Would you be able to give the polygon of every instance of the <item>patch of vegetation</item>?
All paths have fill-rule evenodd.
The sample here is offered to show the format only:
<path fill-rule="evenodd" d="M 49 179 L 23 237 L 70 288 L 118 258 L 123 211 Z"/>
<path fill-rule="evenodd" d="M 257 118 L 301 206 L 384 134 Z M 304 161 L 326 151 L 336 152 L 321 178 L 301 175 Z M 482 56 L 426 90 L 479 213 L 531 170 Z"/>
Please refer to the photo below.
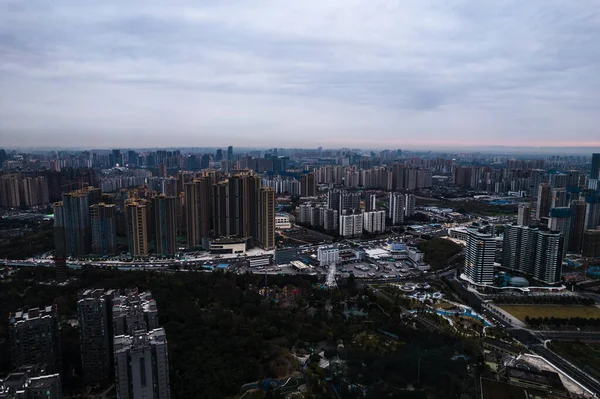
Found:
<path fill-rule="evenodd" d="M 418 247 L 425 255 L 424 261 L 431 265 L 432 269 L 440 269 L 446 266 L 447 261 L 453 256 L 461 252 L 462 248 L 459 244 L 443 238 L 433 238 L 433 239 L 420 243 Z"/>
<path fill-rule="evenodd" d="M 441 398 L 461 398 L 463 393 L 470 392 L 474 398 L 476 386 L 468 376 L 466 361 L 452 359 L 456 353 L 467 353 L 471 357 L 478 356 L 455 336 L 438 332 L 428 333 L 406 325 L 394 303 L 357 290 L 358 296 L 350 300 L 351 291 L 343 287 L 335 291 L 322 290 L 310 277 L 271 276 L 268 283 L 282 288 L 291 283 L 299 290 L 295 305 L 286 307 L 271 299 L 259 294 L 264 276 L 223 273 L 169 273 L 88 269 L 69 273 L 80 278 L 75 284 L 59 287 L 41 283 L 53 276 L 53 270 L 48 268 L 23 268 L 9 281 L 0 282 L 0 316 L 7 318 L 9 311 L 57 303 L 61 322 L 76 316 L 77 292 L 84 288 L 134 288 L 151 291 L 159 309 L 159 322 L 166 329 L 169 345 L 170 374 L 173 397 L 182 398 L 202 397 L 207 399 L 239 396 L 241 386 L 249 382 L 288 376 L 292 372 L 301 372 L 315 398 L 334 398 L 333 384 L 344 387 L 343 397 L 356 397 L 348 391 L 348 387 L 359 384 L 368 387 L 366 398 L 404 397 L 406 387 L 410 385 L 418 387 L 414 397 Z M 342 359 L 346 362 L 342 373 L 332 375 L 331 370 L 324 370 L 314 363 L 301 369 L 290 352 L 295 348 L 337 347 L 340 339 L 344 344 Z M 68 394 L 81 390 L 78 337 L 78 331 L 62 322 L 63 364 L 65 373 L 64 392 Z M 7 323 L 0 323 L 0 374 L 10 371 L 8 348 Z M 349 317 L 343 313 L 351 304 L 363 311 L 365 316 Z M 421 361 L 420 377 L 415 369 L 420 357 Z"/>
<path fill-rule="evenodd" d="M 563 356 L 583 370 L 597 378 L 600 378 L 600 343 L 585 343 L 578 341 L 552 341 L 548 344 L 550 349 Z"/>

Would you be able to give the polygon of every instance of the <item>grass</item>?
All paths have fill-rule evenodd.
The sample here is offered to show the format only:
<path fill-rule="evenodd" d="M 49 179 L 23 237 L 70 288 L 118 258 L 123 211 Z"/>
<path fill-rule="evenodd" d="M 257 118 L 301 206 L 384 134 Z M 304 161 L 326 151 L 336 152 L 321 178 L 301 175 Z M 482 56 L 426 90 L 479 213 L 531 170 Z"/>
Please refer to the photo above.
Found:
<path fill-rule="evenodd" d="M 590 318 L 600 318 L 600 308 L 595 306 L 563 305 L 498 305 L 504 310 L 508 312 L 522 321 L 525 321 L 526 316 L 533 318 L 553 317 L 558 318 L 569 318 L 573 317 Z"/>

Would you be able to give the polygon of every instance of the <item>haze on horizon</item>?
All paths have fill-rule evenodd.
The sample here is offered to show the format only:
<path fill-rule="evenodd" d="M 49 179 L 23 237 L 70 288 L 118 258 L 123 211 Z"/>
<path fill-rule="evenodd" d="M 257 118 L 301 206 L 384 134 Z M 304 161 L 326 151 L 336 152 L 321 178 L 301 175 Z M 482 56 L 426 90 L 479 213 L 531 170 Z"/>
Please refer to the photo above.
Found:
<path fill-rule="evenodd" d="M 0 3 L 0 145 L 7 147 L 203 147 L 229 145 L 248 147 L 364 147 L 374 148 L 486 146 L 600 146 L 600 2 L 589 0 L 575 2 L 494 0 L 482 2 L 421 0 L 394 2 L 376 0 L 266 1 L 187 1 L 126 3 L 110 0 L 101 2 L 10 0 Z"/>

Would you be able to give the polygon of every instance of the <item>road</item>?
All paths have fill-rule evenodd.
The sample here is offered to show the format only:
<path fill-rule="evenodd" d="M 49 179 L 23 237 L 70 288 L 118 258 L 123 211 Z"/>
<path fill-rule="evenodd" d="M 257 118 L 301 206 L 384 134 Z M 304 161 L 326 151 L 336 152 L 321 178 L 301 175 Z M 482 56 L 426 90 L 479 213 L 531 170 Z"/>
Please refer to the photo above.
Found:
<path fill-rule="evenodd" d="M 585 387 L 593 393 L 600 396 L 600 383 L 578 368 L 572 365 L 566 361 L 560 356 L 554 352 L 546 348 L 542 345 L 531 345 L 528 349 L 541 356 L 560 369 L 565 373 Z"/>

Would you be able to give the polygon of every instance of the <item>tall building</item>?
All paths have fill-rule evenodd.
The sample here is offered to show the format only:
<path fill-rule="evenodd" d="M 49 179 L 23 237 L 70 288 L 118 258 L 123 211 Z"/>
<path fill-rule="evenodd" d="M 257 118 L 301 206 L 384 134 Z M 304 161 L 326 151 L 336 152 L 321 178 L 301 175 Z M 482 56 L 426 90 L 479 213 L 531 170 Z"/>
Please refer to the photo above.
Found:
<path fill-rule="evenodd" d="M 521 203 L 518 207 L 517 224 L 521 226 L 527 226 L 530 224 L 531 220 L 531 209 L 530 204 L 526 203 Z"/>
<path fill-rule="evenodd" d="M 228 146 L 227 153 L 227 160 L 232 161 L 233 159 L 233 148 L 232 146 Z"/>
<path fill-rule="evenodd" d="M 114 204 L 99 203 L 90 206 L 90 215 L 92 246 L 92 253 L 99 255 L 113 255 L 117 253 L 117 242 L 116 233 L 117 221 L 116 208 Z"/>
<path fill-rule="evenodd" d="M 415 214 L 416 202 L 415 195 L 413 194 L 406 194 L 405 196 L 404 211 L 405 209 L 404 216 L 407 217 L 411 217 Z"/>
<path fill-rule="evenodd" d="M 551 191 L 550 209 L 555 208 L 564 207 L 568 206 L 568 196 L 566 188 L 562 187 L 563 188 L 553 188 Z"/>
<path fill-rule="evenodd" d="M 126 201 L 126 206 L 125 204 L 128 246 L 129 253 L 134 256 L 147 256 L 149 252 L 150 208 L 148 201 L 141 199 L 131 199 Z"/>
<path fill-rule="evenodd" d="M 600 178 L 600 153 L 595 153 L 593 154 L 592 155 L 592 159 L 591 166 L 590 179 L 594 179 L 599 180 Z"/>
<path fill-rule="evenodd" d="M 556 231 L 562 234 L 563 238 L 563 247 L 561 251 L 563 257 L 567 254 L 572 224 L 571 221 L 571 207 L 559 207 L 557 208 L 552 208 L 550 214 L 550 218 L 548 222 L 548 229 L 552 231 Z"/>
<path fill-rule="evenodd" d="M 376 194 L 368 194 L 367 196 L 366 194 L 365 207 L 365 211 L 375 211 L 376 209 L 376 198 L 377 198 Z"/>
<path fill-rule="evenodd" d="M 585 230 L 583 235 L 582 246 L 582 257 L 596 258 L 600 257 L 600 230 Z"/>
<path fill-rule="evenodd" d="M 202 237 L 200 233 L 200 218 L 199 214 L 200 200 L 200 188 L 196 181 L 184 184 L 184 206 L 187 247 L 191 248 L 199 246 L 202 244 Z"/>
<path fill-rule="evenodd" d="M 561 277 L 563 256 L 564 238 L 559 232 L 545 231 L 539 231 L 537 238 L 536 253 L 534 267 L 534 278 L 550 284 L 559 282 Z"/>
<path fill-rule="evenodd" d="M 178 206 L 177 197 L 162 195 L 152 197 L 152 209 L 154 213 L 154 228 L 155 226 L 154 241 L 155 245 L 154 252 L 161 255 L 174 255 L 177 251 L 177 208 Z"/>
<path fill-rule="evenodd" d="M 23 197 L 21 202 L 28 207 L 41 205 L 50 203 L 49 198 L 48 184 L 46 178 L 42 176 L 38 177 L 27 177 L 22 180 L 22 187 Z"/>
<path fill-rule="evenodd" d="M 548 217 L 550 209 L 551 192 L 551 188 L 550 184 L 546 183 L 541 183 L 538 187 L 537 201 L 536 212 L 536 220 L 540 220 L 545 217 Z"/>
<path fill-rule="evenodd" d="M 19 179 L 17 175 L 8 174 L 10 175 L 6 175 L 0 176 L 0 206 L 4 207 L 13 208 L 19 207 L 21 202 L 19 186 Z"/>
<path fill-rule="evenodd" d="M 305 197 L 310 197 L 315 196 L 317 192 L 316 185 L 316 180 L 314 172 L 310 172 L 306 174 L 303 174 L 300 178 L 300 182 L 301 192 L 300 196 Z"/>
<path fill-rule="evenodd" d="M 571 225 L 568 250 L 571 252 L 579 254 L 582 249 L 582 244 L 585 227 L 586 204 L 585 200 L 573 200 L 570 205 Z"/>
<path fill-rule="evenodd" d="M 340 236 L 345 237 L 357 237 L 361 235 L 363 230 L 363 218 L 361 213 L 357 213 L 355 214 L 346 214 L 340 215 L 339 230 Z"/>
<path fill-rule="evenodd" d="M 559 232 L 546 230 L 525 226 L 511 225 L 506 225 L 505 229 L 503 247 L 503 265 L 508 268 L 531 276 L 538 280 L 551 284 L 560 280 L 564 246 L 564 238 Z"/>
<path fill-rule="evenodd" d="M 494 270 L 494 263 L 496 248 L 496 243 L 494 237 L 490 234 L 479 233 L 477 230 L 469 229 L 467 233 L 467 237 L 465 257 L 465 264 L 464 273 L 474 284 L 490 284 L 493 282 Z"/>
<path fill-rule="evenodd" d="M 270 250 L 275 248 L 275 194 L 273 189 L 269 187 L 264 188 L 260 188 L 258 198 L 258 228 L 257 241 L 262 248 Z"/>
<path fill-rule="evenodd" d="M 585 229 L 593 230 L 594 229 L 598 229 L 600 225 L 600 194 L 591 194 L 585 197 L 586 205 L 585 222 Z"/>
<path fill-rule="evenodd" d="M 55 306 L 47 306 L 44 308 L 32 308 L 27 311 L 18 311 L 9 315 L 9 329 L 10 351 L 12 363 L 15 368 L 28 365 L 45 365 L 45 371 L 49 373 L 59 372 L 61 359 L 58 332 L 57 310 Z"/>
<path fill-rule="evenodd" d="M 83 256 L 89 254 L 91 249 L 91 239 L 90 206 L 101 202 L 102 195 L 99 188 L 90 187 L 62 194 L 62 201 L 53 204 L 54 214 L 54 231 L 56 250 L 55 256 L 59 255 L 64 256 Z"/>
<path fill-rule="evenodd" d="M 385 226 L 386 212 L 382 210 L 383 211 L 371 211 L 363 213 L 363 229 L 370 233 L 383 233 L 385 230 Z"/>
<path fill-rule="evenodd" d="M 124 335 L 114 336 L 115 383 L 118 399 L 140 399 L 144 398 L 165 399 L 170 399 L 169 364 L 166 334 L 163 328 L 158 328 L 148 332 L 141 330 L 135 331 L 133 335 Z"/>
<path fill-rule="evenodd" d="M 388 218 L 391 219 L 392 225 L 396 225 L 400 224 L 404 222 L 404 195 L 400 193 L 391 192 L 389 195 Z"/>
<path fill-rule="evenodd" d="M 112 326 L 113 336 L 122 335 L 133 335 L 134 331 L 139 330 L 148 331 L 159 327 L 157 305 L 150 292 L 144 292 L 140 293 L 135 289 L 112 296 Z"/>
<path fill-rule="evenodd" d="M 85 290 L 80 293 L 77 305 L 81 351 L 82 369 L 85 381 L 89 383 L 94 382 L 98 383 L 105 382 L 111 379 L 113 375 L 112 348 L 113 331 L 112 322 L 112 304 L 115 294 L 114 290 L 93 289 L 95 290 Z"/>
<path fill-rule="evenodd" d="M 115 380 L 118 398 L 170 398 L 169 370 L 167 343 L 165 332 L 158 324 L 158 313 L 155 301 L 149 291 L 140 293 L 136 290 L 131 290 L 121 295 L 114 296 L 112 308 L 113 330 L 113 349 Z"/>

